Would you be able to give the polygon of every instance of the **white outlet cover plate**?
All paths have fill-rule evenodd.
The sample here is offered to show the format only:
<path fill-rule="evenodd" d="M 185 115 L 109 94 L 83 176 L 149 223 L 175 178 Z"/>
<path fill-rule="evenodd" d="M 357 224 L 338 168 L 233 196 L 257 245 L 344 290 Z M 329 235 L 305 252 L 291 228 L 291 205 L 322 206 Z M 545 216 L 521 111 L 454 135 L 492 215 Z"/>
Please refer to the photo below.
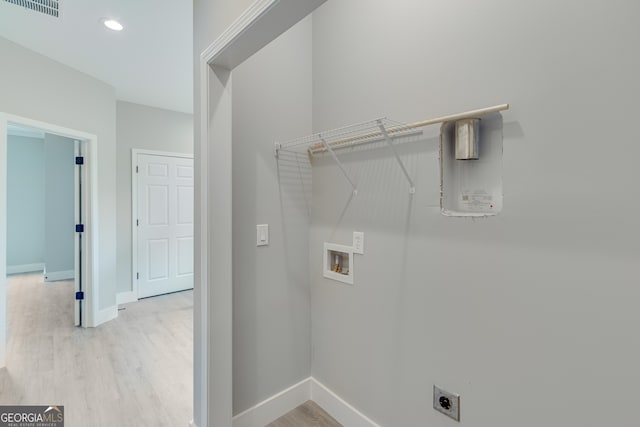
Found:
<path fill-rule="evenodd" d="M 358 254 L 364 254 L 364 233 L 362 232 L 353 232 L 353 244 L 352 242 L 353 249 L 353 253 Z"/>

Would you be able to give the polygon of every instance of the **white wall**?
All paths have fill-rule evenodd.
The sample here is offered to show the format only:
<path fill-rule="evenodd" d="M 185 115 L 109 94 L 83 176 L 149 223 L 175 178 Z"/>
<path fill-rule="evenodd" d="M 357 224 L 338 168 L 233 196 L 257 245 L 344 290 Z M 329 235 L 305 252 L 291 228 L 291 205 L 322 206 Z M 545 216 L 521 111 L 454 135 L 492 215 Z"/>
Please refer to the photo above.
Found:
<path fill-rule="evenodd" d="M 450 420 L 430 409 L 432 383 L 461 394 L 461 423 L 476 426 L 636 426 L 639 418 L 632 408 L 640 401 L 637 330 L 640 319 L 637 271 L 640 233 L 634 216 L 640 208 L 638 193 L 640 144 L 629 125 L 636 121 L 640 58 L 637 53 L 639 3 L 628 1 L 602 2 L 418 1 L 346 0 L 328 2 L 314 13 L 313 119 L 315 132 L 383 115 L 406 122 L 507 102 L 513 106 L 504 116 L 504 209 L 499 216 L 480 220 L 448 218 L 439 214 L 438 138 L 430 130 L 421 142 L 406 144 L 400 149 L 416 182 L 416 196 L 409 196 L 406 182 L 386 149 L 341 156 L 362 187 L 354 202 L 346 206 L 348 190 L 333 163 L 321 159 L 313 168 L 313 222 L 311 235 L 313 375 L 382 426 L 400 427 L 452 425 Z M 321 243 L 327 239 L 347 244 L 355 230 L 365 231 L 365 255 L 356 257 L 356 284 L 352 287 L 321 278 Z"/>
<path fill-rule="evenodd" d="M 117 292 L 127 292 L 132 290 L 132 251 L 131 182 L 131 148 L 144 149 L 169 152 L 193 154 L 193 115 L 145 106 L 128 102 L 118 101 L 116 110 L 117 116 L 117 173 L 116 177 L 117 193 L 117 284 Z"/>
<path fill-rule="evenodd" d="M 21 270 L 36 265 L 43 266 L 45 258 L 45 173 L 44 139 L 38 138 L 9 135 L 7 142 L 7 261 L 7 269 L 11 271 L 24 266 Z"/>
<path fill-rule="evenodd" d="M 75 259 L 75 183 L 74 140 L 56 135 L 46 133 L 44 139 L 45 165 L 45 279 L 71 278 L 74 269 Z"/>
<path fill-rule="evenodd" d="M 115 166 L 115 89 L 95 79 L 26 49 L 4 39 L 0 38 L 0 55 L 3 59 L 0 71 L 0 111 L 94 134 L 98 136 L 98 182 L 99 196 L 98 200 L 99 222 L 96 231 L 100 241 L 98 273 L 99 277 L 98 296 L 100 309 L 115 306 L 116 263 L 115 256 L 116 231 Z"/>

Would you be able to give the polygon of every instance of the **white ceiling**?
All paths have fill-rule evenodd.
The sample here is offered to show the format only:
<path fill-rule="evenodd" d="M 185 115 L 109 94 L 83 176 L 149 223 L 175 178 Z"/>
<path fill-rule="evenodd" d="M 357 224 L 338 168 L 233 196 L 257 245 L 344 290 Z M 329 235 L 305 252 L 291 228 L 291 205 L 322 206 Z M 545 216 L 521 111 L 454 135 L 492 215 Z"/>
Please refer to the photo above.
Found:
<path fill-rule="evenodd" d="M 60 0 L 60 18 L 55 18 L 0 0 L 0 36 L 92 76 L 115 87 L 117 99 L 151 106 L 189 113 L 193 111 L 192 34 L 192 0 Z M 115 32 L 106 28 L 98 21 L 106 16 L 119 20 L 125 27 L 123 31 Z"/>

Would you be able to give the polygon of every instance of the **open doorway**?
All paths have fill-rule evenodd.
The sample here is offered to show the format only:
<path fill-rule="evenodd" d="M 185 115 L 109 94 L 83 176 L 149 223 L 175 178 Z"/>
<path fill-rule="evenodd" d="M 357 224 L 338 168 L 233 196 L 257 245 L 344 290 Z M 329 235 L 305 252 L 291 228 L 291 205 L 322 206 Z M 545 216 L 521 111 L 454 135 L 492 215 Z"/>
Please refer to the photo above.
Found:
<path fill-rule="evenodd" d="M 81 224 L 82 213 L 80 208 L 82 176 L 80 169 L 83 164 L 76 164 L 77 154 L 81 153 L 83 143 L 79 140 L 45 132 L 44 130 L 9 123 L 7 130 L 7 272 L 14 282 L 15 275 L 21 275 L 19 292 L 14 292 L 14 296 L 18 298 L 27 292 L 51 292 L 51 287 L 56 286 L 63 297 L 71 300 L 75 298 L 75 292 L 82 292 L 81 277 L 77 267 L 81 264 L 80 240 L 82 234 L 75 231 L 75 224 Z M 77 298 L 73 317 L 75 326 L 82 326 L 82 300 Z"/>
<path fill-rule="evenodd" d="M 6 318 L 7 288 L 7 273 L 12 274 L 42 269 L 42 280 L 52 281 L 63 280 L 73 280 L 73 290 L 69 294 L 74 306 L 74 323 L 78 326 L 88 327 L 93 326 L 97 295 L 92 291 L 97 253 L 97 240 L 91 224 L 97 224 L 97 210 L 94 205 L 97 198 L 97 175 L 96 146 L 97 138 L 93 135 L 21 117 L 0 113 L 0 168 L 4 168 L 0 177 L 0 193 L 7 196 L 0 198 L 0 320 L 0 367 L 5 365 L 7 331 Z M 9 192 L 8 176 L 29 161 L 36 163 L 38 158 L 44 161 L 46 151 L 61 159 L 66 173 L 51 167 L 52 177 L 47 177 L 47 167 L 38 171 L 29 165 L 30 173 L 14 175 L 17 180 L 31 179 L 30 186 L 34 188 L 41 177 L 45 182 L 40 191 L 27 196 L 24 188 Z M 57 225 L 51 221 L 52 234 L 49 243 L 46 230 L 48 223 L 57 215 L 48 215 L 57 198 L 63 208 L 60 213 L 70 225 Z M 29 232 L 31 246 L 19 240 L 29 226 L 44 234 L 44 247 L 37 248 L 38 241 L 42 245 L 42 236 Z M 20 199 L 28 199 L 22 216 L 19 210 L 11 213 L 8 204 Z M 9 135 L 22 132 L 32 139 L 27 142 Z M 44 227 L 36 218 L 38 209 L 44 209 Z M 72 190 L 64 195 L 57 192 L 61 186 L 70 186 Z M 52 245 L 52 256 L 46 256 L 48 243 Z M 43 146 L 37 147 L 37 136 L 42 136 Z M 12 154 L 18 153 L 19 159 L 8 158 Z M 19 143 L 29 143 L 29 146 L 15 145 Z M 66 169 L 65 162 L 69 163 L 70 169 Z M 45 143 L 49 138 L 50 146 Z M 60 231 L 60 237 L 54 237 Z"/>

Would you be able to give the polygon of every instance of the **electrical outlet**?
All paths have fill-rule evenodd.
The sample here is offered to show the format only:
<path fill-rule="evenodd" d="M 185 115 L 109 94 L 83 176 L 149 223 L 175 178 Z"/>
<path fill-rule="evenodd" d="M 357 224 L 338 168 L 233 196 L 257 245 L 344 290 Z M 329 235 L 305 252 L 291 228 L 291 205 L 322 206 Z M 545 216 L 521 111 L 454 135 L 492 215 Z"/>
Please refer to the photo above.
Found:
<path fill-rule="evenodd" d="M 433 408 L 439 412 L 440 412 L 459 422 L 460 420 L 460 396 L 456 394 L 446 391 L 435 385 L 433 387 Z"/>
<path fill-rule="evenodd" d="M 364 254 L 364 233 L 362 232 L 353 232 L 353 252 L 357 254 Z"/>

